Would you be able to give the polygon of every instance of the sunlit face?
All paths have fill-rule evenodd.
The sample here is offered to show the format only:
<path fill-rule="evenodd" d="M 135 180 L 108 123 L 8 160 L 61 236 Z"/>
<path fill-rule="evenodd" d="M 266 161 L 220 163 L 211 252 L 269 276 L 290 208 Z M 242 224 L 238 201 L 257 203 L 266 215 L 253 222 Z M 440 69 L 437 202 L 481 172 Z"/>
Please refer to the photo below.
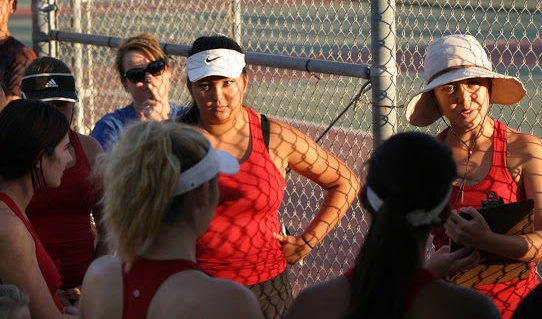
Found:
<path fill-rule="evenodd" d="M 248 76 L 243 74 L 237 78 L 228 78 L 220 76 L 212 76 L 201 79 L 191 84 L 189 87 L 190 92 L 197 105 L 203 120 L 212 123 L 219 123 L 224 122 L 236 116 L 242 109 L 243 98 L 247 88 L 248 82 Z"/>
<path fill-rule="evenodd" d="M 440 86 L 434 89 L 434 94 L 442 114 L 450 121 L 450 125 L 458 130 L 468 131 L 477 127 L 481 124 L 488 111 L 490 99 L 490 94 L 489 90 L 490 84 L 490 79 L 484 78 L 473 78 L 455 82 Z"/>
<path fill-rule="evenodd" d="M 55 148 L 53 153 L 51 156 L 47 155 L 43 155 L 41 161 L 41 167 L 43 174 L 44 180 L 47 187 L 52 187 L 52 188 L 60 186 L 63 173 L 68 163 L 73 160 L 70 154 L 69 149 L 70 146 L 68 134 L 66 134 L 59 144 Z"/>
<path fill-rule="evenodd" d="M 144 80 L 140 82 L 134 83 L 126 79 L 123 80 L 123 84 L 127 92 L 131 94 L 133 101 L 137 111 L 142 111 L 144 104 L 146 100 L 151 100 L 158 103 L 167 99 L 169 93 L 171 73 L 169 66 L 166 65 L 164 71 L 159 74 L 153 75 L 146 71 Z M 126 52 L 123 58 L 123 67 L 125 72 L 135 68 L 141 68 L 145 69 L 152 62 L 153 62 L 159 59 L 147 56 L 144 52 L 137 50 Z"/>

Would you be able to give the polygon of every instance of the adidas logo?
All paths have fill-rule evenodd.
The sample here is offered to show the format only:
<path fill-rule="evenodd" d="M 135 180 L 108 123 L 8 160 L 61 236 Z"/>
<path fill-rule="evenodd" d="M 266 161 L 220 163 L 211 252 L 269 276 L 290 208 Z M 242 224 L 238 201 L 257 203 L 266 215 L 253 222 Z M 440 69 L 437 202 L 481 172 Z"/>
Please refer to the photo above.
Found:
<path fill-rule="evenodd" d="M 59 87 L 59 86 L 55 81 L 54 79 L 50 79 L 46 84 L 45 86 L 46 88 Z"/>

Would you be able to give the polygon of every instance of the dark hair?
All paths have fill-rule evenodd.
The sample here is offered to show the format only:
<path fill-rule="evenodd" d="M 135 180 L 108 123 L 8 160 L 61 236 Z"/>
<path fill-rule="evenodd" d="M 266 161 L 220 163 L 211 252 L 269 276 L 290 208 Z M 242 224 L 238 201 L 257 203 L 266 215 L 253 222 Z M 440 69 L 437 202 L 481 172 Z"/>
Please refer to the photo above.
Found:
<path fill-rule="evenodd" d="M 0 81 L 0 111 L 2 110 L 5 105 L 7 101 L 7 89 L 2 81 L 1 83 Z"/>
<path fill-rule="evenodd" d="M 234 40 L 226 36 L 222 35 L 214 35 L 210 36 L 203 36 L 198 38 L 194 41 L 190 50 L 188 54 L 188 57 L 200 52 L 208 50 L 217 49 L 228 49 L 237 51 L 243 54 L 243 51 L 239 44 Z"/>
<path fill-rule="evenodd" d="M 190 50 L 187 57 L 189 57 L 197 53 L 208 50 L 217 49 L 228 49 L 237 51 L 241 53 L 244 53 L 240 45 L 234 40 L 226 36 L 222 35 L 215 35 L 211 36 L 203 36 L 198 38 L 194 41 Z M 188 111 L 183 114 L 179 121 L 184 123 L 193 124 L 197 123 L 199 116 L 199 111 L 194 100 Z M 245 66 L 242 71 L 243 75 L 247 73 L 247 70 Z M 187 76 L 187 85 L 190 87 L 191 83 Z"/>
<path fill-rule="evenodd" d="M 513 314 L 512 319 L 523 319 L 540 318 L 542 314 L 542 284 L 539 284 L 535 289 L 528 293 L 528 295 L 524 297 L 517 307 Z"/>
<path fill-rule="evenodd" d="M 412 226 L 405 217 L 407 213 L 417 209 L 430 210 L 444 200 L 456 175 L 456 166 L 449 148 L 433 137 L 424 133 L 410 132 L 395 135 L 378 147 L 370 159 L 366 186 L 360 194 L 360 199 L 372 215 L 372 224 L 355 264 L 348 318 L 402 318 L 409 280 L 423 258 L 419 251 L 419 242 L 426 240 L 432 225 Z M 366 187 L 370 187 L 384 202 L 377 212 L 367 203 Z"/>
<path fill-rule="evenodd" d="M 31 171 L 32 183 L 35 191 L 44 185 L 43 173 L 35 168 L 37 162 L 41 160 L 42 155 L 52 156 L 56 147 L 68 132 L 69 124 L 65 116 L 52 105 L 38 100 L 19 99 L 10 102 L 0 114 L 0 146 L 3 156 L 0 156 L 0 176 L 7 180 L 20 178 Z"/>
<path fill-rule="evenodd" d="M 33 61 L 25 68 L 23 76 L 44 73 L 67 73 L 72 74 L 70 68 L 62 61 L 52 57 L 39 57 Z"/>

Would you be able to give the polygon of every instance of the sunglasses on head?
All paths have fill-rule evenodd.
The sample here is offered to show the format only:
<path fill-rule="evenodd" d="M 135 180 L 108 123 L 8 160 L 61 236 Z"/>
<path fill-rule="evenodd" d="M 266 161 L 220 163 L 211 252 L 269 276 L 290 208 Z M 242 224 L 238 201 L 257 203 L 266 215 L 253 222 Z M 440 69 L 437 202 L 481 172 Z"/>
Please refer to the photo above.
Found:
<path fill-rule="evenodd" d="M 124 77 L 130 81 L 130 82 L 135 83 L 144 82 L 146 73 L 150 73 L 151 75 L 156 76 L 160 75 L 164 71 L 166 64 L 164 59 L 159 59 L 148 64 L 146 68 L 133 68 L 125 72 Z"/>

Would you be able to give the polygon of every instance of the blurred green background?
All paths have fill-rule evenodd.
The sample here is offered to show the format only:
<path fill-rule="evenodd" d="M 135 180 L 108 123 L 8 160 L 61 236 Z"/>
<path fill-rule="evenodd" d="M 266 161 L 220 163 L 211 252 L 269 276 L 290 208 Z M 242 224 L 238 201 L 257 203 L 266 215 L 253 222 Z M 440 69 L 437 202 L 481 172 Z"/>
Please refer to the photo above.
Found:
<path fill-rule="evenodd" d="M 10 31 L 13 36 L 26 45 L 31 47 L 32 43 L 32 23 L 30 7 L 31 5 L 31 0 L 18 0 L 18 5 L 17 9 L 14 14 L 10 17 L 9 24 Z"/>

